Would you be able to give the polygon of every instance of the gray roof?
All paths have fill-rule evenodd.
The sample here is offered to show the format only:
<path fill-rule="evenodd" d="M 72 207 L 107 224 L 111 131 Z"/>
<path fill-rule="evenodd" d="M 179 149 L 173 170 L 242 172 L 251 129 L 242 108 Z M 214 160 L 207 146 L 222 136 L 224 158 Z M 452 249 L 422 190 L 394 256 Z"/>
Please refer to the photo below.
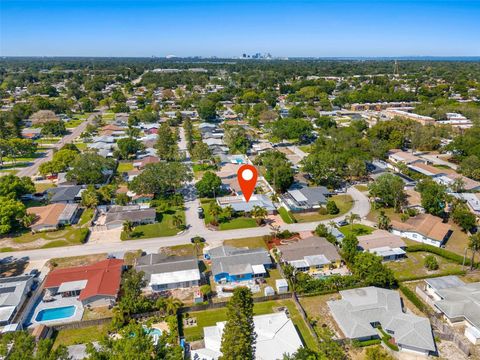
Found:
<path fill-rule="evenodd" d="M 231 206 L 235 212 L 248 212 L 252 211 L 255 206 L 259 206 L 265 209 L 269 212 L 275 211 L 276 209 L 273 203 L 269 197 L 263 194 L 254 194 L 247 203 L 242 195 L 234 196 L 230 196 L 217 198 L 217 201 L 222 208 L 227 208 L 225 207 Z"/>
<path fill-rule="evenodd" d="M 479 330 L 480 328 L 480 282 L 466 284 L 459 286 L 446 287 L 448 283 L 444 282 L 439 285 L 446 286 L 436 290 L 436 293 L 443 299 L 435 302 L 435 306 L 439 309 L 449 318 L 464 318 Z M 456 281 L 452 279 L 448 279 L 447 282 L 453 285 Z M 429 279 L 429 285 L 430 283 L 432 279 Z"/>
<path fill-rule="evenodd" d="M 281 252 L 283 260 L 287 262 L 299 260 L 303 260 L 313 256 L 322 256 L 328 260 L 328 262 L 331 262 L 342 259 L 341 258 L 335 246 L 329 242 L 324 238 L 316 236 L 312 236 L 310 237 L 291 244 L 277 246 L 277 249 Z M 321 264 L 320 262 L 310 261 L 308 263 L 312 265 L 317 264 Z M 313 260 L 315 259 L 309 258 Z"/>
<path fill-rule="evenodd" d="M 33 282 L 33 276 L 28 275 L 26 276 L 18 276 L 14 277 L 0 278 L 0 322 L 5 322 L 9 320 L 15 309 L 22 305 L 22 299 L 24 299 L 24 295 L 30 291 L 31 286 Z"/>
<path fill-rule="evenodd" d="M 155 208 L 141 208 L 134 206 L 113 206 L 109 211 L 106 216 L 105 225 L 113 222 L 124 221 L 139 222 L 156 218 L 156 212 Z"/>
<path fill-rule="evenodd" d="M 152 274 L 156 274 L 188 270 L 198 270 L 198 260 L 192 256 L 169 256 L 165 254 L 148 254 L 137 259 L 135 266 L 136 271 L 143 271 L 145 274 L 145 278 L 149 279 Z"/>
<path fill-rule="evenodd" d="M 80 185 L 75 185 L 71 186 L 62 186 L 48 189 L 47 194 L 49 195 L 51 203 L 59 202 L 74 201 L 81 197 L 80 192 L 84 187 Z"/>
<path fill-rule="evenodd" d="M 425 279 L 425 282 L 430 285 L 433 289 L 438 290 L 444 289 L 447 288 L 459 287 L 465 285 L 465 283 L 456 276 L 450 275 L 451 276 L 446 276 L 435 278 Z"/>
<path fill-rule="evenodd" d="M 402 309 L 402 303 L 399 295 L 396 291 L 373 287 L 365 287 L 356 289 L 341 291 L 342 299 L 340 300 L 327 302 L 333 316 L 346 337 L 353 339 L 378 336 L 378 331 L 370 324 L 375 323 L 380 323 L 383 328 L 391 332 L 397 344 L 424 350 L 435 351 L 436 349 L 429 320 L 426 318 L 404 313 Z"/>
<path fill-rule="evenodd" d="M 306 206 L 315 206 L 319 204 L 325 204 L 327 201 L 326 196 L 330 194 L 329 190 L 322 186 L 317 187 L 305 187 L 298 189 L 292 189 L 288 190 L 288 195 L 299 205 L 303 207 Z"/>
<path fill-rule="evenodd" d="M 238 248 L 227 246 L 221 246 L 209 250 L 209 254 L 212 261 L 212 273 L 214 276 L 218 274 L 225 273 L 231 274 L 231 275 L 248 273 L 253 271 L 251 266 L 256 265 L 270 265 L 272 262 L 268 252 L 263 248 L 248 249 L 246 248 Z"/>

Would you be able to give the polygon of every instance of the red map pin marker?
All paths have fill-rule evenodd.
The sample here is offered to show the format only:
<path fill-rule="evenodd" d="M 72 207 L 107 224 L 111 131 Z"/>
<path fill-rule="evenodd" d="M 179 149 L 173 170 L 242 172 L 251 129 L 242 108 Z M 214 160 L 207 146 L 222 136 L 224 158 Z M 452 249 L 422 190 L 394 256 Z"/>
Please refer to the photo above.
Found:
<path fill-rule="evenodd" d="M 241 166 L 237 172 L 237 176 L 240 187 L 245 198 L 246 202 L 248 202 L 255 188 L 257 180 L 258 173 L 255 167 L 251 165 L 246 164 L 246 165 Z"/>

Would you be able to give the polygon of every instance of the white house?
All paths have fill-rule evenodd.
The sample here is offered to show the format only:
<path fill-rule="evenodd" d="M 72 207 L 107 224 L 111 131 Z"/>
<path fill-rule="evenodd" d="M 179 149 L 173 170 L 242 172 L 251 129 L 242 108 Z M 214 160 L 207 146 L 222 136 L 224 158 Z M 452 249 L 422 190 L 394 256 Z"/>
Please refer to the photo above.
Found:
<path fill-rule="evenodd" d="M 255 359 L 260 360 L 275 360 L 282 359 L 285 354 L 293 354 L 302 346 L 302 342 L 292 321 L 284 312 L 279 312 L 270 314 L 254 316 L 254 330 L 257 335 L 256 344 Z M 222 335 L 226 322 L 219 322 L 214 326 L 203 328 L 205 348 L 194 350 L 191 351 L 191 360 L 216 360 L 223 354 L 220 352 Z"/>
<path fill-rule="evenodd" d="M 404 222 L 393 220 L 391 222 L 391 232 L 396 235 L 403 237 L 422 243 L 439 247 L 447 241 L 452 232 L 450 224 L 443 223 L 442 219 L 428 214 L 420 214 L 410 218 Z"/>

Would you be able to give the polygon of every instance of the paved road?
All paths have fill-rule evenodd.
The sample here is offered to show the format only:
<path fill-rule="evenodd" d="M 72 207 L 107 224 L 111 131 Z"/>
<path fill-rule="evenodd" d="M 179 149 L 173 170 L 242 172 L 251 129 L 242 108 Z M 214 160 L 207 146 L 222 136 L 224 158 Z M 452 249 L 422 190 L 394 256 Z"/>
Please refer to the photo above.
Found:
<path fill-rule="evenodd" d="M 60 149 L 64 144 L 72 142 L 76 138 L 83 132 L 86 127 L 93 119 L 93 118 L 100 113 L 95 113 L 90 115 L 88 119 L 72 130 L 70 133 L 66 135 L 54 145 L 52 149 L 49 149 L 46 153 L 44 157 L 38 158 L 33 161 L 32 165 L 21 169 L 16 175 L 20 177 L 21 176 L 26 176 L 31 177 L 37 174 L 40 165 L 43 163 L 51 160 L 53 156 L 54 149 Z"/>
<path fill-rule="evenodd" d="M 198 235 L 204 237 L 209 244 L 220 245 L 224 239 L 235 239 L 266 235 L 270 234 L 271 230 L 268 226 L 262 227 L 222 231 L 212 231 L 207 229 L 201 221 L 190 224 L 195 226 L 193 226 L 180 235 L 139 240 L 113 242 L 105 243 L 89 243 L 82 245 L 49 249 L 38 249 L 34 250 L 5 253 L 5 257 L 22 257 L 26 256 L 33 260 L 45 260 L 55 257 L 64 257 L 84 255 L 99 253 L 106 253 L 142 249 L 148 252 L 156 252 L 160 247 L 180 245 L 190 243 L 190 239 L 194 236 Z M 354 187 L 348 189 L 347 194 L 351 195 L 355 202 L 351 211 L 359 215 L 363 218 L 368 214 L 370 208 L 368 198 Z M 321 223 L 326 224 L 331 221 L 335 221 L 344 220 L 345 215 L 336 218 L 324 221 L 304 223 L 288 224 L 281 228 L 293 231 L 303 231 L 314 230 L 317 225 Z"/>

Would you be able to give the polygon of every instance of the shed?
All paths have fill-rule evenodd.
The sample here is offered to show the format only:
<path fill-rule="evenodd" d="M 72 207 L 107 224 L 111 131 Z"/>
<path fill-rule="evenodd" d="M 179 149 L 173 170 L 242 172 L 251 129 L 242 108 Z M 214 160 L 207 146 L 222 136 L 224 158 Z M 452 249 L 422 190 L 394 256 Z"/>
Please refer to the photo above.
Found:
<path fill-rule="evenodd" d="M 287 293 L 289 288 L 288 287 L 288 282 L 284 279 L 277 279 L 276 281 L 276 285 L 277 291 L 279 294 L 283 293 Z"/>
<path fill-rule="evenodd" d="M 275 293 L 274 289 L 270 286 L 266 286 L 268 287 L 265 287 L 264 291 L 264 295 L 267 296 L 273 296 Z"/>

